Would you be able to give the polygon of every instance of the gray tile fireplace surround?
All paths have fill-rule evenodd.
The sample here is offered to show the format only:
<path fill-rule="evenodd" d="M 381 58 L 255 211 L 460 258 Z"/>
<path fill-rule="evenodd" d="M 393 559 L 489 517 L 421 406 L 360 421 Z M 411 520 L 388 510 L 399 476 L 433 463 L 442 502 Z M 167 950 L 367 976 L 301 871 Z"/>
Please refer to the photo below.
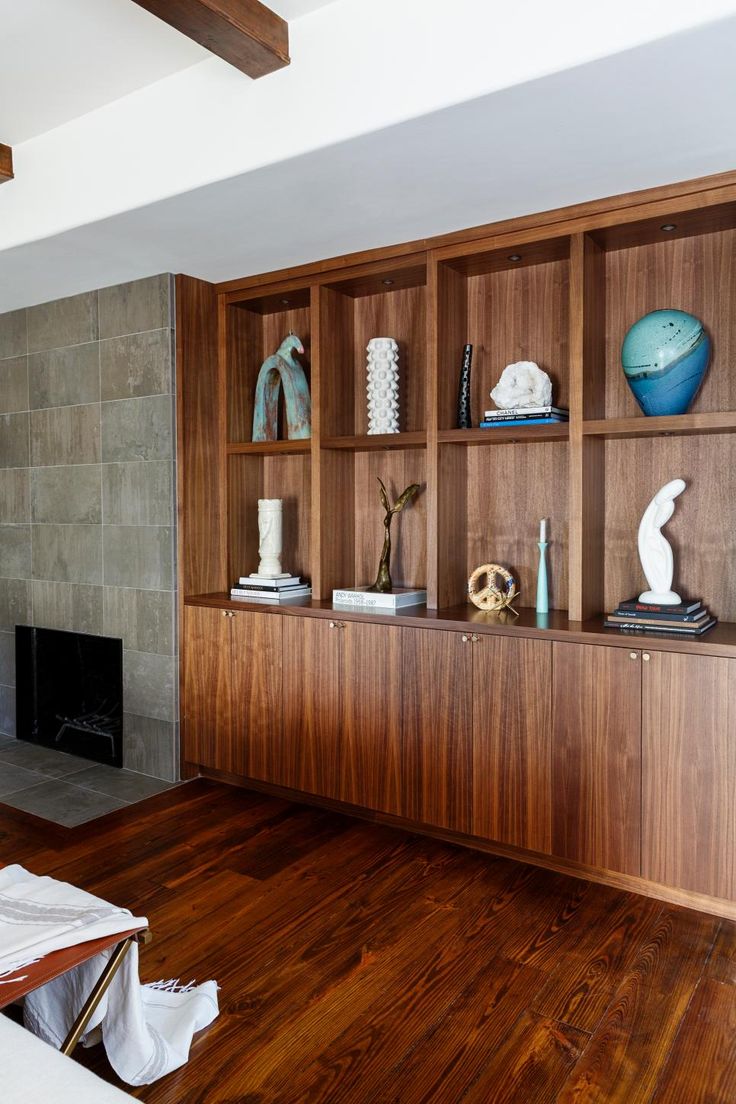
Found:
<path fill-rule="evenodd" d="M 14 625 L 25 624 L 123 638 L 124 720 L 123 754 L 126 771 L 167 781 L 178 779 L 178 729 L 175 548 L 174 313 L 172 277 L 164 274 L 0 315 L 0 734 L 15 737 Z M 105 795 L 104 769 L 96 768 L 97 793 Z M 82 789 L 83 772 L 75 773 L 75 788 Z"/>

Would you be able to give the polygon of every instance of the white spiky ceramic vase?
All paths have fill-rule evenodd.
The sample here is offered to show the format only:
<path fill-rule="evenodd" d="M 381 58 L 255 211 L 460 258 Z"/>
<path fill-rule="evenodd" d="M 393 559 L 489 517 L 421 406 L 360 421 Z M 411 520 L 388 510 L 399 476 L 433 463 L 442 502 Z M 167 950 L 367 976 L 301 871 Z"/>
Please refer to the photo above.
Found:
<path fill-rule="evenodd" d="M 376 337 L 369 341 L 367 347 L 367 372 L 368 434 L 373 435 L 399 432 L 399 392 L 398 343 L 391 337 Z"/>

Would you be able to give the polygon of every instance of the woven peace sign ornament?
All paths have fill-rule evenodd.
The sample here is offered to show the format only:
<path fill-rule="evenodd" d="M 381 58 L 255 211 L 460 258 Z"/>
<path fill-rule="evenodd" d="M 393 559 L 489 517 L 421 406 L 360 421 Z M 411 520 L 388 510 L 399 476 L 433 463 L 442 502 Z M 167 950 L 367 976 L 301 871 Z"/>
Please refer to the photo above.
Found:
<path fill-rule="evenodd" d="M 473 572 L 468 581 L 468 596 L 475 606 L 486 612 L 497 611 L 508 608 L 514 613 L 516 613 L 511 604 L 519 591 L 516 580 L 510 572 L 501 565 L 493 564 L 485 564 L 480 566 Z M 481 583 L 485 576 L 486 583 Z"/>

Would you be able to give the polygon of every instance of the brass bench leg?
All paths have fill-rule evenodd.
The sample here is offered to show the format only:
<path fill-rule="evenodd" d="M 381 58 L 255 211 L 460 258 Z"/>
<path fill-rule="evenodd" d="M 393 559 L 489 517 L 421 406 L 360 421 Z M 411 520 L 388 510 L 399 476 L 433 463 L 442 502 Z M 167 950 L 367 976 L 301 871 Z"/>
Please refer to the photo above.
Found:
<path fill-rule="evenodd" d="M 136 941 L 136 935 L 128 937 L 116 946 L 74 1023 L 61 1048 L 61 1053 L 68 1055 L 73 1051 L 84 1032 L 90 1019 L 108 988 L 124 959 L 132 943 Z"/>

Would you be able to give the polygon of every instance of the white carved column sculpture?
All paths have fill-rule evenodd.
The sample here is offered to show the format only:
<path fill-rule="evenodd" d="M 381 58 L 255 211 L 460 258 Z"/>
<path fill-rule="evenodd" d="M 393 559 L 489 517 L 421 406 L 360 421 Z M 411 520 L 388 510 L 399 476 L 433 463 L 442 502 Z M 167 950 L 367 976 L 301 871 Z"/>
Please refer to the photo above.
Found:
<path fill-rule="evenodd" d="M 398 344 L 394 339 L 387 337 L 379 337 L 369 340 L 367 347 L 367 369 L 368 435 L 399 433 L 399 389 L 398 366 Z"/>
<path fill-rule="evenodd" d="M 252 573 L 251 577 L 273 579 L 287 576 L 281 567 L 282 539 L 282 500 L 276 499 L 258 499 L 258 506 L 259 550 L 260 560 L 258 573 Z"/>

